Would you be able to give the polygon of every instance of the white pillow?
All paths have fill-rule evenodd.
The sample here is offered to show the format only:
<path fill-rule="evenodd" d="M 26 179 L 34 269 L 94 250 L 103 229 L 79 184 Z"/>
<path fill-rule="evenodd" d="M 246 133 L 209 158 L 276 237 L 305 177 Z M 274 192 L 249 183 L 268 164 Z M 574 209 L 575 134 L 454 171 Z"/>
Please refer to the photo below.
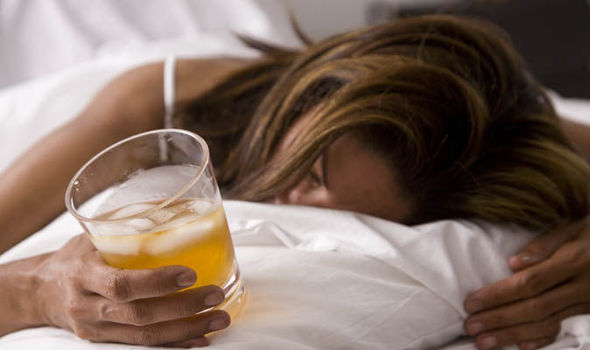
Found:
<path fill-rule="evenodd" d="M 468 292 L 508 275 L 506 258 L 533 235 L 513 227 L 503 227 L 454 221 L 444 221 L 416 227 L 409 227 L 350 212 L 295 206 L 280 206 L 232 201 L 226 201 L 225 205 L 238 260 L 249 295 L 248 307 L 229 330 L 221 332 L 212 338 L 212 349 L 407 349 L 430 348 L 447 343 L 462 334 L 462 324 L 465 314 L 461 303 Z M 0 263 L 60 246 L 70 236 L 80 231 L 72 218 L 65 216 L 2 256 Z M 0 342 L 26 348 L 58 344 L 63 349 L 90 349 L 99 346 L 78 339 L 70 333 L 49 328 L 20 331 L 4 337 Z"/>

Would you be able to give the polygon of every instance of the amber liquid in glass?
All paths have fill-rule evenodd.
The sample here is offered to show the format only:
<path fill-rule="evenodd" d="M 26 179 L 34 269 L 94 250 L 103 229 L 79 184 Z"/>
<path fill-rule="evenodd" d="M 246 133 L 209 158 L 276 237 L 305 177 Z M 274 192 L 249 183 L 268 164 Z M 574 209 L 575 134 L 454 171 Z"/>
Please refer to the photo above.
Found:
<path fill-rule="evenodd" d="M 194 287 L 212 284 L 223 286 L 235 272 L 234 255 L 231 239 L 223 208 L 221 205 L 204 215 L 199 215 L 197 207 L 199 203 L 202 208 L 203 202 L 187 200 L 182 200 L 171 204 L 164 209 L 158 209 L 152 214 L 142 218 L 133 218 L 129 220 L 133 226 L 145 225 L 147 232 L 127 235 L 94 235 L 90 237 L 95 245 L 109 265 L 126 269 L 144 269 L 172 265 L 183 265 L 191 268 L 197 273 L 198 279 Z M 129 211 L 130 205 L 102 215 L 96 219 L 102 220 L 120 217 L 122 212 Z M 140 205 L 156 205 L 159 203 L 149 202 Z M 120 224 L 125 226 L 125 221 Z"/>

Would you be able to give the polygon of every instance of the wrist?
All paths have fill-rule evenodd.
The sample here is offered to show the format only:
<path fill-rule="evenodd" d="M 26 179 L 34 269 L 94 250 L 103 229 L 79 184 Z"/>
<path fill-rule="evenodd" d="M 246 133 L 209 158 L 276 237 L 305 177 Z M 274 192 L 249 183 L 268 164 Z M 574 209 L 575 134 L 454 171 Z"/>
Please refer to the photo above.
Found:
<path fill-rule="evenodd" d="M 0 287 L 2 297 L 0 301 L 0 309 L 4 310 L 0 318 L 0 335 L 12 332 L 20 329 L 39 326 L 46 324 L 39 298 L 41 291 L 41 280 L 38 273 L 38 268 L 48 255 L 46 254 L 20 260 L 0 266 L 0 279 L 3 283 Z"/>

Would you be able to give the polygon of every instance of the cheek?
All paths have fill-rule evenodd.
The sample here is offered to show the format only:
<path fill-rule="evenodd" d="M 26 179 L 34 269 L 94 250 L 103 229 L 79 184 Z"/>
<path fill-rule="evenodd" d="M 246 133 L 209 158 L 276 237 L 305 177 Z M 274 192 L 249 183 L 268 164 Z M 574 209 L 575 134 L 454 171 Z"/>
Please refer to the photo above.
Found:
<path fill-rule="evenodd" d="M 370 188 L 365 188 L 365 191 L 357 191 L 355 198 L 349 198 L 350 209 L 356 211 L 396 222 L 402 222 L 409 212 L 409 202 L 399 195 L 397 190 L 388 186 L 380 186 L 377 182 Z"/>

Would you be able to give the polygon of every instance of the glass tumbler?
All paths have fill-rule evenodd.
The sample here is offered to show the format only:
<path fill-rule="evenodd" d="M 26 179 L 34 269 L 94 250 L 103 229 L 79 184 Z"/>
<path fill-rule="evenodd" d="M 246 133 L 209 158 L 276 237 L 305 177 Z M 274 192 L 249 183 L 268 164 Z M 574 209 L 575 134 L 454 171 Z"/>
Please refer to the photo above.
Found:
<path fill-rule="evenodd" d="M 215 308 L 224 309 L 234 316 L 239 312 L 245 300 L 244 289 L 220 195 L 210 160 L 208 146 L 202 138 L 188 131 L 173 129 L 162 129 L 135 135 L 110 146 L 95 156 L 78 171 L 69 183 L 65 200 L 68 211 L 76 218 L 109 265 L 126 269 L 145 269 L 171 265 L 182 265 L 192 268 L 198 276 L 197 282 L 191 288 L 212 284 L 222 287 L 226 296 L 225 302 Z"/>

